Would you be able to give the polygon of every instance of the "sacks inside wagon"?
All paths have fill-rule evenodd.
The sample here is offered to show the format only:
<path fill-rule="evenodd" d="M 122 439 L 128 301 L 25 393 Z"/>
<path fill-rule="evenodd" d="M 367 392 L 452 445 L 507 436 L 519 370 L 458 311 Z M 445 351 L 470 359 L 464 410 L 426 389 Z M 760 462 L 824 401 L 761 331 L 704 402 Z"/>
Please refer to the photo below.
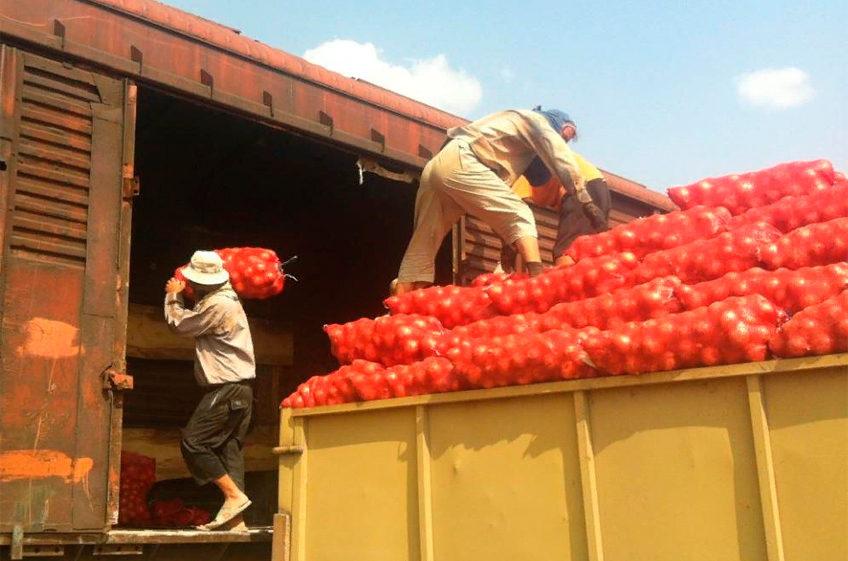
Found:
<path fill-rule="evenodd" d="M 313 376 L 282 402 L 283 407 L 300 408 L 426 394 L 611 375 L 634 375 L 659 371 L 844 352 L 848 349 L 848 180 L 827 161 L 791 162 L 749 173 L 707 179 L 667 190 L 679 210 L 622 224 L 606 232 L 578 238 L 567 252 L 576 263 L 549 269 L 539 276 L 483 274 L 468 286 L 433 287 L 386 299 L 387 316 L 324 327 L 341 368 L 329 374 Z"/>

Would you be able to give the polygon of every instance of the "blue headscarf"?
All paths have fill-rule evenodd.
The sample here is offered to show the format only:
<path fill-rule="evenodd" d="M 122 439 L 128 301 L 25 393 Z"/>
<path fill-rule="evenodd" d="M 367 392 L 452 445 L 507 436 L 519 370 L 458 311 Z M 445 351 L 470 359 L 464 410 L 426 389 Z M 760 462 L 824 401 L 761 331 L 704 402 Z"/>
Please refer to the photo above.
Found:
<path fill-rule="evenodd" d="M 556 109 L 541 110 L 541 106 L 537 106 L 532 110 L 543 115 L 554 130 L 559 134 L 561 133 L 563 126 L 570 123 L 576 130 L 576 125 L 567 113 Z"/>
<path fill-rule="evenodd" d="M 532 187 L 537 187 L 541 186 L 551 179 L 551 172 L 538 156 L 533 159 L 528 167 L 523 174 Z M 543 115 L 554 130 L 560 134 L 564 125 L 569 123 L 576 127 L 576 125 L 569 115 L 557 109 L 542 110 L 540 106 L 536 106 L 532 110 Z"/>

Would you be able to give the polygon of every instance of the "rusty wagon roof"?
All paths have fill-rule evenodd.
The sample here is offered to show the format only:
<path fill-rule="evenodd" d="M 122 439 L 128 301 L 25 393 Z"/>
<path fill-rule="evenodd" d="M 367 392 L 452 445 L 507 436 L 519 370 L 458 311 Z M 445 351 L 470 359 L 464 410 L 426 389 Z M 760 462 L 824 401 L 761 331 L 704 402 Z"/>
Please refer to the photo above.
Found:
<path fill-rule="evenodd" d="M 240 31 L 152 0 L 27 0 L 26 2 L 0 2 L 1 33 L 108 67 L 143 81 L 160 84 L 279 123 L 284 126 L 321 136 L 419 169 L 442 142 L 445 130 L 467 120 L 361 80 L 348 78 L 286 52 L 242 35 Z M 613 174 L 607 174 L 612 188 L 619 193 L 667 211 L 675 207 L 668 198 L 637 183 Z"/>
<path fill-rule="evenodd" d="M 89 0 L 96 4 L 110 7 L 126 15 L 143 19 L 155 25 L 163 26 L 257 62 L 310 80 L 334 89 L 345 91 L 356 97 L 443 128 L 449 128 L 465 121 L 461 118 L 359 80 L 347 78 L 304 59 L 245 36 L 238 30 L 153 0 Z"/>

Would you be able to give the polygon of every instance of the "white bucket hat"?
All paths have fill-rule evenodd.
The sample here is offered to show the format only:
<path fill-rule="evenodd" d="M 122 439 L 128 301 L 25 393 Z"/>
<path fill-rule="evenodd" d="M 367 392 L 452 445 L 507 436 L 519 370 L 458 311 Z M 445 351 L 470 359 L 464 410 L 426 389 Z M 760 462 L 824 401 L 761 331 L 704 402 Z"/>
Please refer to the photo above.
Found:
<path fill-rule="evenodd" d="M 229 274 L 224 268 L 222 259 L 218 254 L 213 251 L 206 251 L 198 250 L 191 257 L 190 264 L 182 269 L 183 275 L 189 280 L 195 283 L 203 285 L 214 285 L 221 284 L 229 280 Z"/>

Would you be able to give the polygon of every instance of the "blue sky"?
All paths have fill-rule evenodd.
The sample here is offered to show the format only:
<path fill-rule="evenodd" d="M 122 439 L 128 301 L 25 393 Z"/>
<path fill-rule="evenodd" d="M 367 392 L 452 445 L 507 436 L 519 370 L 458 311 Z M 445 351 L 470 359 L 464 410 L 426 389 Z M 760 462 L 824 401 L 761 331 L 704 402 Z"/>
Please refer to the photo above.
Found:
<path fill-rule="evenodd" d="M 596 165 L 659 190 L 707 177 L 756 170 L 790 160 L 830 159 L 838 170 L 848 171 L 848 4 L 845 0 L 783 1 L 779 0 L 690 2 L 659 0 L 636 2 L 548 2 L 355 2 L 332 0 L 292 4 L 267 0 L 165 0 L 168 4 L 241 30 L 243 34 L 349 75 L 355 75 L 471 119 L 505 108 L 555 107 L 568 111 L 580 126 L 581 138 L 572 146 Z"/>

